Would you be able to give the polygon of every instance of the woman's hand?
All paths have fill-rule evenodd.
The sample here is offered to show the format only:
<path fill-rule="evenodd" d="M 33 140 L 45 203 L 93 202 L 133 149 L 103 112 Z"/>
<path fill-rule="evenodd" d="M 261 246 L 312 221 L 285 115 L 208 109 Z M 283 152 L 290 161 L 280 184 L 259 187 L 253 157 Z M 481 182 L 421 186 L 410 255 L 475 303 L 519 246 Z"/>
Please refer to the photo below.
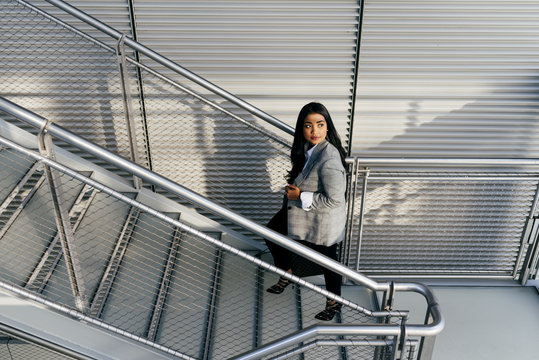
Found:
<path fill-rule="evenodd" d="M 285 187 L 286 194 L 288 199 L 291 200 L 298 200 L 300 197 L 301 190 L 296 186 L 290 184 Z"/>

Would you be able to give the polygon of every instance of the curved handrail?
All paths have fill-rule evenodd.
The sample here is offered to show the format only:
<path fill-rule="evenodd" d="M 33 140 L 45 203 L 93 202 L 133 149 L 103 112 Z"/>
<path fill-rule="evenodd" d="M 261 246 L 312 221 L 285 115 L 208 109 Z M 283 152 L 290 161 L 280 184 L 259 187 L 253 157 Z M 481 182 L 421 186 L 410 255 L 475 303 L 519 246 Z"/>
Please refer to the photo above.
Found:
<path fill-rule="evenodd" d="M 117 40 L 123 39 L 124 44 L 172 70 L 201 86 L 221 96 L 229 101 L 253 114 L 292 136 L 295 129 L 272 116 L 214 84 L 183 67 L 140 43 L 135 41 L 113 28 L 80 10 L 61 0 L 45 0 L 48 2 L 91 26 L 99 30 Z"/>
<path fill-rule="evenodd" d="M 336 324 L 334 325 L 312 325 L 293 334 L 280 339 L 258 348 L 236 356 L 231 360 L 244 360 L 259 359 L 263 357 L 283 350 L 292 346 L 309 340 L 318 336 L 359 336 L 363 335 L 384 337 L 387 336 L 396 336 L 400 335 L 402 330 L 400 325 L 352 325 Z M 410 326 L 406 326 L 406 336 L 425 336 L 423 333 L 419 334 Z M 444 323 L 438 323 L 435 327 L 443 327 Z"/>
<path fill-rule="evenodd" d="M 0 96 L 0 109 L 36 128 L 47 126 L 47 131 L 59 139 L 77 147 L 146 181 L 164 189 L 187 200 L 208 211 L 218 215 L 227 220 L 326 268 L 374 291 L 389 291 L 391 287 L 391 282 L 379 283 L 345 266 L 340 263 L 278 233 L 205 198 L 199 194 L 184 187 L 129 160 L 123 158 L 93 143 L 82 138 L 54 123 Z M 396 290 L 415 291 L 425 296 L 433 318 L 433 323 L 426 325 L 414 325 L 416 330 L 422 332 L 427 336 L 439 333 L 443 327 L 444 320 L 435 296 L 427 286 L 417 283 L 398 283 L 394 285 Z"/>

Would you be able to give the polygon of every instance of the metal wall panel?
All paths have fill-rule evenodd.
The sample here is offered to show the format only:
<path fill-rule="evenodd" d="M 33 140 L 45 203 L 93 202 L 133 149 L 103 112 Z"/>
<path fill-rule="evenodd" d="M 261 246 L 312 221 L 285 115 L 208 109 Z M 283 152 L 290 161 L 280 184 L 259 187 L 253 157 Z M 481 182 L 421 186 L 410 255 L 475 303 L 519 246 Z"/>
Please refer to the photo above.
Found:
<path fill-rule="evenodd" d="M 342 137 L 346 140 L 350 111 L 350 98 L 353 75 L 359 6 L 357 1 L 349 0 L 329 1 L 261 1 L 211 1 L 148 0 L 135 2 L 136 26 L 139 41 L 210 81 L 256 106 L 284 122 L 294 126 L 300 108 L 309 101 L 320 101 L 328 107 Z"/>
<path fill-rule="evenodd" d="M 365 0 L 360 53 L 353 147 L 353 154 L 364 156 L 411 157 L 415 156 L 464 157 L 539 157 L 539 152 L 539 61 L 539 2 L 534 0 L 512 1 L 482 0 L 462 1 L 415 0 L 411 1 Z"/>

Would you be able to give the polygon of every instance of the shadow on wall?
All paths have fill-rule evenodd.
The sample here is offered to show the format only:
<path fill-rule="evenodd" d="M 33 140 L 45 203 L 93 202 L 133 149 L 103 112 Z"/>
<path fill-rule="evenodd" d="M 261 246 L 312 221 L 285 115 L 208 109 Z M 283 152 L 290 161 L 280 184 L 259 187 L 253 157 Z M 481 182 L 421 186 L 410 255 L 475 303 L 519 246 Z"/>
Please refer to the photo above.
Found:
<path fill-rule="evenodd" d="M 522 232 L 539 182 L 533 179 L 511 180 L 469 179 L 485 169 L 474 168 L 462 169 L 439 167 L 422 172 L 422 176 L 444 176 L 444 179 L 377 179 L 377 169 L 371 168 L 368 184 L 363 238 L 360 251 L 359 270 L 366 273 L 449 274 L 513 275 L 520 246 Z M 405 132 L 366 150 L 367 154 L 386 154 L 381 156 L 415 157 L 512 158 L 539 157 L 539 96 L 534 86 L 525 83 L 519 96 L 503 90 L 496 91 L 427 122 L 421 123 L 422 100 L 410 101 Z M 384 168 L 389 176 L 401 175 L 414 176 L 412 170 Z M 354 239 L 358 238 L 359 198 L 355 202 L 354 223 Z M 455 181 L 447 178 L 458 174 L 466 176 L 466 180 Z M 509 174 L 512 169 L 506 168 L 493 175 Z M 354 252 L 357 259 L 357 244 L 353 244 Z M 532 79 L 531 84 L 539 83 L 538 79 Z"/>
<path fill-rule="evenodd" d="M 359 151 L 362 156 L 429 157 L 499 158 L 539 158 L 539 94 L 538 90 L 539 77 L 524 81 L 521 85 L 491 92 L 474 101 L 466 103 L 458 109 L 449 111 L 443 115 L 435 116 L 443 108 L 451 107 L 445 103 L 458 103 L 461 99 L 442 101 L 426 99 L 413 99 L 408 102 L 405 127 L 402 133 L 382 142 Z M 510 92 L 513 87 L 518 93 Z M 361 130 L 358 136 L 362 137 Z"/>
<path fill-rule="evenodd" d="M 152 158 L 153 170 L 202 195 L 255 221 L 265 224 L 280 207 L 281 196 L 274 194 L 285 186 L 284 176 L 288 165 L 288 148 L 270 139 L 266 136 L 223 112 L 157 78 L 144 74 L 145 105 Z M 256 119 L 246 113 L 240 116 L 251 124 L 256 124 Z M 222 107 L 231 106 L 222 100 L 212 100 Z M 282 186 L 275 185 L 281 178 Z"/>

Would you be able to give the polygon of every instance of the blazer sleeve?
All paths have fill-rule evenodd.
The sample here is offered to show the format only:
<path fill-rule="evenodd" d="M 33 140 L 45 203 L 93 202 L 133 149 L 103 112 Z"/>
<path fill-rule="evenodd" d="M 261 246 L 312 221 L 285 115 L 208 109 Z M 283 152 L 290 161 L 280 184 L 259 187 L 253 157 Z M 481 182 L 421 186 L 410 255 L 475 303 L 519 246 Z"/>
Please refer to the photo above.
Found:
<path fill-rule="evenodd" d="M 344 169 L 339 159 L 334 158 L 330 158 L 321 165 L 318 170 L 319 172 L 319 181 L 321 182 L 322 192 L 315 192 L 313 196 L 313 201 L 311 207 L 313 209 L 335 208 L 341 206 L 345 203 L 345 196 L 346 178 Z"/>

